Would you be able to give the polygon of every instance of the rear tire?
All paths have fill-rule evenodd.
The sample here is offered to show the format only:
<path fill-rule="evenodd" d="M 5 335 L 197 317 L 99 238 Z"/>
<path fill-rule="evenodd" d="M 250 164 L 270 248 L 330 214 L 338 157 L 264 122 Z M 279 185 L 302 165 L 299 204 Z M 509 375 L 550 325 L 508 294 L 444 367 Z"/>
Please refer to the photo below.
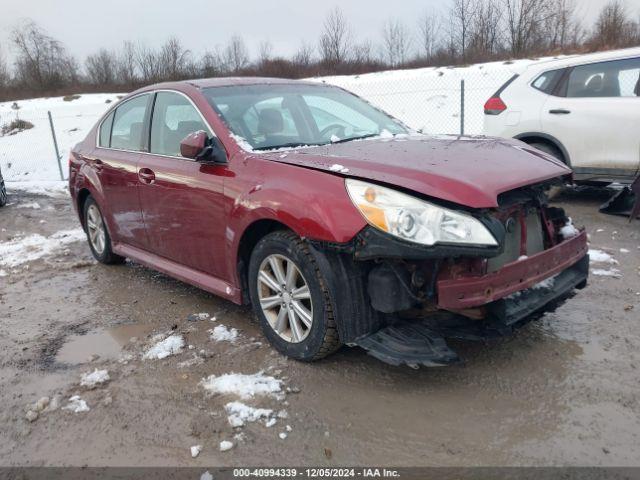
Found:
<path fill-rule="evenodd" d="M 333 306 L 328 292 L 326 280 L 322 275 L 313 255 L 304 241 L 292 232 L 286 231 L 277 231 L 267 235 L 259 241 L 252 253 L 249 265 L 248 278 L 250 298 L 256 315 L 267 338 L 274 347 L 283 354 L 300 361 L 316 361 L 334 352 L 341 346 L 336 325 Z"/>
<path fill-rule="evenodd" d="M 113 253 L 111 239 L 100 209 L 96 202 L 92 196 L 88 196 L 84 204 L 83 209 L 84 228 L 87 235 L 88 242 L 92 253 L 95 259 L 101 263 L 106 264 L 123 264 L 126 258 Z"/>

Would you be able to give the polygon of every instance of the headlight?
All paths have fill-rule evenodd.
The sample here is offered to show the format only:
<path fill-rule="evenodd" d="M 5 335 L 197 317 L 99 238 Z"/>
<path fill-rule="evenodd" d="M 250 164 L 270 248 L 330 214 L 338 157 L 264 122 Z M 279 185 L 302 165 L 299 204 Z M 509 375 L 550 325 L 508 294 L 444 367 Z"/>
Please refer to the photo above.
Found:
<path fill-rule="evenodd" d="M 370 225 L 405 240 L 425 245 L 433 245 L 437 243 L 488 246 L 498 246 L 497 241 L 482 223 L 469 215 L 447 209 L 390 189 L 356 180 L 346 179 L 346 187 L 352 201 Z"/>

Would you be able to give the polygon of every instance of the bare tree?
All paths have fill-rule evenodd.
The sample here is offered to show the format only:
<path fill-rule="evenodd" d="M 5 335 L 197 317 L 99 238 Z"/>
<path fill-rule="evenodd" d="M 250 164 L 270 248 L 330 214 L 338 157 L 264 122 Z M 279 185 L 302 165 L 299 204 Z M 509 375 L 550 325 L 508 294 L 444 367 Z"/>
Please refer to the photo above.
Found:
<path fill-rule="evenodd" d="M 248 66 L 249 60 L 248 51 L 243 39 L 238 35 L 234 35 L 229 41 L 224 51 L 224 59 L 228 70 L 236 74 Z"/>
<path fill-rule="evenodd" d="M 420 38 L 420 46 L 422 55 L 428 60 L 433 57 L 440 44 L 441 18 L 437 14 L 430 12 L 425 12 L 421 19 L 419 21 L 418 27 Z"/>
<path fill-rule="evenodd" d="M 168 80 L 175 81 L 187 78 L 193 74 L 193 70 L 190 51 L 184 48 L 178 39 L 174 37 L 170 37 L 161 48 L 158 55 L 159 67 L 159 74 L 162 80 Z"/>
<path fill-rule="evenodd" d="M 94 54 L 87 56 L 85 63 L 85 68 L 89 82 L 95 85 L 111 85 L 115 83 L 117 72 L 117 62 L 115 54 L 105 49 L 101 49 Z"/>
<path fill-rule="evenodd" d="M 225 72 L 225 63 L 220 46 L 216 46 L 214 50 L 207 51 L 200 60 L 199 71 L 201 76 L 206 78 L 211 77 L 215 77 L 223 75 Z"/>
<path fill-rule="evenodd" d="M 302 67 L 307 68 L 312 64 L 314 56 L 314 47 L 311 45 L 303 41 L 297 51 L 294 55 L 292 60 L 294 64 Z"/>
<path fill-rule="evenodd" d="M 469 44 L 469 49 L 476 58 L 487 59 L 494 57 L 499 51 L 502 45 L 502 33 L 501 29 L 502 23 L 502 14 L 496 3 L 492 0 L 486 0 L 478 5 L 473 19 Z"/>
<path fill-rule="evenodd" d="M 597 19 L 591 38 L 591 43 L 597 48 L 614 48 L 625 47 L 633 45 L 640 40 L 640 28 L 638 24 L 630 19 L 626 6 L 621 0 L 610 0 L 601 10 Z"/>
<path fill-rule="evenodd" d="M 116 58 L 116 75 L 117 83 L 127 86 L 132 87 L 136 84 L 138 80 L 136 70 L 136 49 L 133 43 L 129 41 L 125 41 L 121 50 Z"/>
<path fill-rule="evenodd" d="M 383 45 L 385 56 L 389 64 L 393 67 L 404 64 L 408 56 L 411 42 L 410 33 L 404 24 L 399 19 L 390 19 L 385 22 L 382 33 Z"/>
<path fill-rule="evenodd" d="M 2 50 L 2 46 L 0 44 L 0 88 L 4 88 L 9 84 L 10 78 L 10 74 L 9 69 Z"/>
<path fill-rule="evenodd" d="M 451 48 L 459 52 L 461 59 L 466 62 L 467 56 L 467 52 L 471 37 L 472 29 L 477 11 L 477 7 L 478 3 L 474 0 L 454 0 L 450 10 L 450 36 Z"/>
<path fill-rule="evenodd" d="M 542 34 L 544 26 L 555 14 L 552 8 L 552 0 L 503 0 L 506 18 L 506 24 L 508 48 L 513 56 L 522 56 L 540 49 L 535 46 L 543 47 L 537 43 L 545 36 Z"/>
<path fill-rule="evenodd" d="M 260 65 L 267 63 L 272 58 L 273 52 L 273 46 L 270 41 L 262 41 L 259 46 L 259 54 L 258 61 Z"/>
<path fill-rule="evenodd" d="M 142 82 L 147 83 L 154 83 L 161 80 L 161 65 L 158 53 L 154 50 L 141 43 L 139 43 L 135 48 L 135 56 L 137 67 L 140 73 Z"/>
<path fill-rule="evenodd" d="M 19 82 L 29 87 L 44 90 L 58 88 L 75 82 L 78 77 L 78 66 L 74 59 L 69 55 L 61 43 L 48 35 L 34 21 L 27 21 L 12 31 L 11 39 L 16 51 L 15 70 L 16 77 Z"/>
<path fill-rule="evenodd" d="M 556 0 L 551 7 L 552 11 L 548 18 L 545 26 L 546 48 L 552 51 L 557 50 L 563 51 L 568 48 L 576 48 L 584 38 L 584 30 L 580 22 L 576 17 L 574 12 L 576 8 L 574 0 Z"/>
<path fill-rule="evenodd" d="M 366 40 L 355 45 L 354 44 L 352 55 L 354 63 L 361 65 L 368 65 L 374 62 L 374 57 L 372 44 L 370 40 Z"/>
<path fill-rule="evenodd" d="M 324 23 L 324 30 L 320 37 L 319 48 L 322 62 L 331 66 L 339 65 L 347 61 L 351 51 L 351 29 L 342 11 L 339 7 L 335 7 L 327 16 Z"/>

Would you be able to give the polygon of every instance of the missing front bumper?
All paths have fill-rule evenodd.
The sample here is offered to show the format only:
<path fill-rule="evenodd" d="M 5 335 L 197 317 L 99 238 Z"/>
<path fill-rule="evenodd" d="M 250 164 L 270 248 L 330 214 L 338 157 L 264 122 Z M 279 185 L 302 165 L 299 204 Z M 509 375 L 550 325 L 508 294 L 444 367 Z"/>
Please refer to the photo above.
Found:
<path fill-rule="evenodd" d="M 467 340 L 483 340 L 507 335 L 523 325 L 536 318 L 535 314 L 555 309 L 578 288 L 583 288 L 587 282 L 589 263 L 588 256 L 584 256 L 581 260 L 557 275 L 552 284 L 529 289 L 487 305 L 488 317 L 482 320 L 474 320 L 455 314 L 437 315 L 432 318 L 416 320 L 400 320 L 374 333 L 358 338 L 354 343 L 365 349 L 369 354 L 382 361 L 393 365 L 426 366 L 445 366 L 460 362 L 459 355 L 447 345 L 445 338 L 453 338 Z"/>

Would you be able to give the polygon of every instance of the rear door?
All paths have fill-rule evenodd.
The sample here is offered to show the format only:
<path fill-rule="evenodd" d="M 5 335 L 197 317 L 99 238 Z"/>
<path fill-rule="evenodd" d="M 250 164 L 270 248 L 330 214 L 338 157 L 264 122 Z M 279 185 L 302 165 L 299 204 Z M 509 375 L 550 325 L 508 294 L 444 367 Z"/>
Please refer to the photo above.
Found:
<path fill-rule="evenodd" d="M 176 263 L 220 277 L 224 263 L 226 220 L 224 213 L 223 192 L 223 179 L 227 170 L 225 166 L 206 165 L 180 155 L 180 142 L 189 134 L 202 130 L 213 136 L 212 130 L 189 98 L 181 93 L 170 91 L 158 91 L 156 95 L 151 117 L 149 151 L 141 156 L 138 166 L 141 206 L 146 227 L 150 251 Z"/>
<path fill-rule="evenodd" d="M 572 167 L 578 172 L 610 173 L 620 175 L 635 175 L 640 167 L 640 58 L 633 58 L 576 66 L 569 70 L 555 96 L 549 96 L 542 113 L 542 126 L 544 131 L 560 140 L 570 154 Z"/>
<path fill-rule="evenodd" d="M 138 188 L 137 163 L 142 149 L 144 124 L 151 98 L 151 94 L 142 94 L 128 100 L 118 106 L 102 123 L 99 130 L 98 143 L 92 159 L 86 159 L 97 174 L 106 204 L 100 205 L 111 235 L 115 242 L 120 242 L 139 247 L 146 247 L 146 234 L 141 213 Z"/>

